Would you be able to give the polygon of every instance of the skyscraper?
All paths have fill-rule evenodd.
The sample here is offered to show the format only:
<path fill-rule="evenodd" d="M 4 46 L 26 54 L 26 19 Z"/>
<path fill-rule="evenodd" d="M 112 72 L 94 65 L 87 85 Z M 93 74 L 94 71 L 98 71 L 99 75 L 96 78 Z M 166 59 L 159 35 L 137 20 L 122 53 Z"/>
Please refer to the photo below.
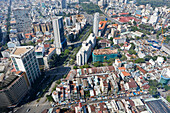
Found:
<path fill-rule="evenodd" d="M 19 32 L 25 32 L 26 33 L 31 31 L 32 30 L 31 25 L 31 20 L 29 16 L 29 10 L 25 8 L 17 8 L 13 10 L 13 13 L 16 20 L 17 30 Z"/>
<path fill-rule="evenodd" d="M 66 0 L 60 0 L 61 2 L 60 1 L 61 5 L 62 10 L 63 9 L 67 8 L 67 4 Z"/>
<path fill-rule="evenodd" d="M 67 42 L 65 37 L 64 34 L 64 29 L 63 20 L 62 16 L 56 16 L 58 17 L 54 17 L 52 21 L 53 25 L 54 37 L 54 42 L 56 50 L 56 54 L 60 55 L 62 50 L 67 46 Z"/>
<path fill-rule="evenodd" d="M 21 71 L 26 72 L 27 77 L 30 84 L 34 83 L 37 78 L 38 77 L 39 77 L 41 73 L 40 74 L 40 70 L 39 67 L 38 62 L 35 55 L 34 48 L 33 46 L 19 46 L 14 49 L 13 50 L 11 54 L 11 58 L 14 66 L 16 70 L 17 71 Z"/>
<path fill-rule="evenodd" d="M 95 35 L 96 37 L 98 34 L 99 22 L 99 13 L 98 12 L 94 14 L 94 19 L 93 28 L 93 32 Z"/>
<path fill-rule="evenodd" d="M 65 19 L 66 25 L 66 27 L 72 26 L 71 25 L 70 17 L 66 17 Z"/>

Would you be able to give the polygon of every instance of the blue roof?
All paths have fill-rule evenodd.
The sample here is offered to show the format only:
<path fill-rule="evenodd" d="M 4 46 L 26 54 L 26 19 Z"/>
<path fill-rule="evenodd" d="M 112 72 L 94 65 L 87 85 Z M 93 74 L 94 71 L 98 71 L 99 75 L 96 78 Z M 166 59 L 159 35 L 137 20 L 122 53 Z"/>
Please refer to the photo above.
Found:
<path fill-rule="evenodd" d="M 135 14 L 141 15 L 141 10 L 136 10 Z"/>

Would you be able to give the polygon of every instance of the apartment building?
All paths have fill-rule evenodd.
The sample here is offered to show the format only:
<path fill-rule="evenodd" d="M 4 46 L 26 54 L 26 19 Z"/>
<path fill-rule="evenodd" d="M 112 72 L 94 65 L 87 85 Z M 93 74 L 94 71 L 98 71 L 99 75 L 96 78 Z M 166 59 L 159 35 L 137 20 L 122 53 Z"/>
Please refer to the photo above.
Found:
<path fill-rule="evenodd" d="M 38 60 L 36 58 L 34 48 L 33 46 L 19 46 L 15 48 L 11 53 L 11 58 L 14 66 L 16 70 L 17 71 L 21 71 L 26 72 L 26 74 L 28 78 L 29 83 L 31 84 L 35 82 L 35 81 L 40 75 L 41 74 L 40 71 L 38 63 Z"/>
<path fill-rule="evenodd" d="M 15 73 L 5 74 L 4 74 L 0 81 L 0 107 L 5 107 L 16 106 L 28 92 L 30 88 L 30 83 L 29 85 L 28 79 L 25 72 L 19 71 L 14 74 Z"/>

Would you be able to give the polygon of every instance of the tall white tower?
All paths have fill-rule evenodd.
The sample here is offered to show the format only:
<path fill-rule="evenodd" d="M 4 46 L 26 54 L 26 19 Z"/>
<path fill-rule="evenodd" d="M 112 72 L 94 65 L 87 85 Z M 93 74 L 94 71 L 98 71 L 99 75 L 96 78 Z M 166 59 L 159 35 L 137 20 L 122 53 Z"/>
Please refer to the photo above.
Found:
<path fill-rule="evenodd" d="M 62 16 L 56 16 L 58 17 L 54 17 L 52 20 L 53 25 L 54 37 L 54 42 L 56 50 L 56 54 L 60 55 L 62 50 L 67 46 L 67 42 L 65 37 L 64 34 L 64 29 L 63 20 Z"/>
<path fill-rule="evenodd" d="M 96 35 L 94 36 L 98 36 L 98 32 L 99 24 L 99 13 L 98 12 L 94 14 L 94 18 L 93 29 L 93 33 Z"/>

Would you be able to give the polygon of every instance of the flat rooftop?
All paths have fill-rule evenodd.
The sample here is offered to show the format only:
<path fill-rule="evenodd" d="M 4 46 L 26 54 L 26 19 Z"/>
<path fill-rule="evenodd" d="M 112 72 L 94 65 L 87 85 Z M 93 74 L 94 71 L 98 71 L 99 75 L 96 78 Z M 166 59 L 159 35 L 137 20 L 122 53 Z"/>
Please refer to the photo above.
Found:
<path fill-rule="evenodd" d="M 97 49 L 93 51 L 94 56 L 95 55 L 99 55 L 110 54 L 115 54 L 116 53 L 117 55 L 117 50 L 115 49 L 116 50 L 104 49 Z"/>
<path fill-rule="evenodd" d="M 163 102 L 161 101 L 163 100 L 154 100 L 150 101 L 147 101 L 146 103 L 150 110 L 154 113 L 170 113 L 170 108 L 168 108 L 168 106 Z"/>
<path fill-rule="evenodd" d="M 28 46 L 24 46 L 22 47 L 21 45 L 20 47 L 16 47 L 12 53 L 14 55 L 21 55 L 26 53 L 34 47 Z"/>
<path fill-rule="evenodd" d="M 19 76 L 13 75 L 9 75 L 9 77 L 8 77 L 2 81 L 0 83 L 0 90 L 7 87 L 15 81 Z"/>

